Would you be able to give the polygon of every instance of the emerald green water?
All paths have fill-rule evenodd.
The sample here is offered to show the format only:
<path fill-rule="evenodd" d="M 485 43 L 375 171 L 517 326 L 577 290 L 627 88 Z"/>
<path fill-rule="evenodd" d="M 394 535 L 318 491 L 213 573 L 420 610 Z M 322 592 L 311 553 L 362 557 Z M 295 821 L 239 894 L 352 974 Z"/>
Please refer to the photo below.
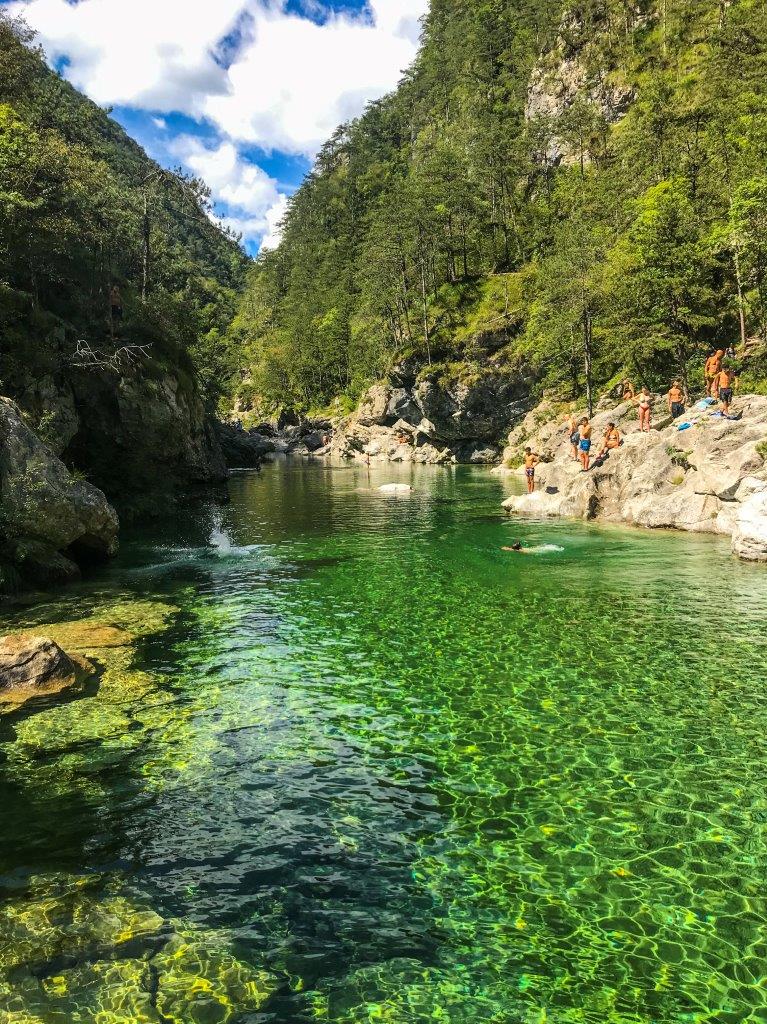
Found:
<path fill-rule="evenodd" d="M 767 1021 L 767 571 L 735 562 L 723 540 L 567 524 L 512 524 L 498 512 L 505 486 L 483 470 L 335 469 L 280 462 L 262 474 L 233 477 L 229 506 L 200 508 L 127 539 L 121 556 L 96 579 L 45 604 L 6 616 L 7 629 L 92 618 L 130 632 L 133 645 L 91 652 L 105 673 L 80 699 L 6 718 L 0 729 L 0 1023 L 168 1024 L 492 1022 L 496 1024 Z M 517 537 L 564 549 L 526 556 L 499 551 Z M 410 497 L 381 496 L 369 488 L 397 479 L 415 483 Z"/>

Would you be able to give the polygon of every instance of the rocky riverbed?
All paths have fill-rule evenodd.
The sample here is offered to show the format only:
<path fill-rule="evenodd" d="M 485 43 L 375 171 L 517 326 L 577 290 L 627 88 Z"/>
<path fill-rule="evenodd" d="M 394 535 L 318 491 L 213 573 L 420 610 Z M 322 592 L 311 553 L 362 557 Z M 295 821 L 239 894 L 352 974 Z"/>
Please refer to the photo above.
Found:
<path fill-rule="evenodd" d="M 623 445 L 601 464 L 584 473 L 573 458 L 563 415 L 547 403 L 537 407 L 511 433 L 499 473 L 523 473 L 521 469 L 507 468 L 520 462 L 524 446 L 530 446 L 544 459 L 536 471 L 536 492 L 506 499 L 504 506 L 510 514 L 528 517 L 566 517 L 610 520 L 637 526 L 731 535 L 733 553 L 746 560 L 767 561 L 767 397 L 747 394 L 735 399 L 731 412 L 739 419 L 727 419 L 713 414 L 714 407 L 694 406 L 673 422 L 660 396 L 655 397 L 652 432 L 640 434 L 635 404 L 629 402 L 602 409 L 593 418 L 592 458 L 599 452 L 607 423 L 615 422 L 623 434 Z"/>

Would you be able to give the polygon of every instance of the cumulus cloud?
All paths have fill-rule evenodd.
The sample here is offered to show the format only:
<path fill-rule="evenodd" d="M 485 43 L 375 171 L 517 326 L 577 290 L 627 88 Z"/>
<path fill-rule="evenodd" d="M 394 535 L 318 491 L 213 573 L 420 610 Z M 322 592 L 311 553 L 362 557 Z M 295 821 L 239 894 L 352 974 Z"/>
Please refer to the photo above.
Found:
<path fill-rule="evenodd" d="M 205 145 L 196 137 L 185 135 L 175 139 L 169 148 L 170 152 L 195 174 L 207 182 L 216 205 L 216 216 L 228 226 L 248 239 L 264 235 L 273 237 L 279 215 L 274 212 L 283 209 L 287 198 L 278 191 L 277 182 L 256 164 L 244 159 L 231 142 L 223 141 L 211 147 Z"/>
<path fill-rule="evenodd" d="M 206 97 L 228 91 L 226 70 L 216 59 L 216 45 L 234 29 L 243 7 L 243 0 L 218 0 L 213 4 L 198 5 L 195 13 L 192 4 L 181 0 L 104 0 L 17 0 L 7 6 L 13 14 L 20 14 L 36 32 L 50 60 L 66 59 L 66 78 L 98 103 L 123 105 L 163 112 L 180 111 L 193 114 L 199 111 Z"/>
<path fill-rule="evenodd" d="M 338 124 L 361 113 L 366 103 L 392 89 L 416 54 L 420 20 L 429 0 L 371 0 L 357 12 L 334 12 L 314 0 L 313 19 L 287 10 L 286 0 L 112 0 L 11 0 L 3 5 L 13 15 L 20 15 L 35 29 L 51 63 L 61 64 L 65 77 L 99 104 L 143 110 L 156 128 L 172 130 L 161 115 L 181 114 L 192 118 L 215 143 L 208 147 L 190 136 L 175 139 L 171 154 L 209 183 L 225 221 L 249 239 L 266 232 L 265 245 L 276 245 L 286 199 L 272 179 L 255 164 L 242 158 L 237 147 L 244 143 L 270 151 L 312 157 Z"/>
<path fill-rule="evenodd" d="M 313 154 L 339 123 L 360 113 L 367 102 L 394 88 L 404 70 L 415 57 L 419 18 L 424 9 L 425 0 L 373 0 L 368 16 L 332 15 L 322 24 L 270 7 L 254 8 L 248 37 L 229 69 L 229 88 L 226 94 L 210 94 L 205 100 L 204 113 L 228 136 L 290 153 Z"/>
<path fill-rule="evenodd" d="M 225 135 L 272 149 L 311 155 L 340 122 L 361 112 L 366 102 L 392 89 L 416 52 L 419 19 L 426 9 L 426 0 L 370 0 L 369 6 L 356 14 L 330 12 L 321 24 L 286 10 L 284 4 L 260 0 L 216 0 L 215 4 L 170 0 L 15 0 L 6 6 L 34 27 L 51 61 L 66 60 L 65 75 L 99 104 L 120 105 L 162 113 L 178 112 L 212 121 Z"/>

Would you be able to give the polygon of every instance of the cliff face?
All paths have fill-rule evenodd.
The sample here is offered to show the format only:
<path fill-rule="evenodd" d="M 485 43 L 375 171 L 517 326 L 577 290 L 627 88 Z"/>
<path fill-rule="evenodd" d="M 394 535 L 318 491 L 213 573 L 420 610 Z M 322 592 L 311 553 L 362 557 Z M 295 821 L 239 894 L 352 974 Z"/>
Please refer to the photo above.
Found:
<path fill-rule="evenodd" d="M 118 516 L 101 491 L 87 482 L 72 476 L 60 459 L 38 439 L 25 423 L 17 406 L 7 398 L 0 398 L 0 594 L 25 586 L 41 586 L 66 582 L 78 576 L 81 564 L 110 556 L 117 550 Z"/>
<path fill-rule="evenodd" d="M 594 24 L 587 24 L 580 12 L 569 11 L 563 16 L 555 44 L 540 56 L 531 74 L 525 106 L 525 118 L 528 123 L 543 122 L 541 135 L 545 140 L 544 150 L 540 155 L 552 165 L 589 162 L 588 143 L 592 135 L 617 123 L 625 116 L 636 94 L 634 86 L 624 78 L 619 61 L 612 51 L 610 39 L 599 20 Z M 626 11 L 626 32 L 636 31 L 648 19 L 638 11 Z"/>
<path fill-rule="evenodd" d="M 225 329 L 247 261 L 239 246 L 210 220 L 204 184 L 159 168 L 109 116 L 49 69 L 24 29 L 0 14 L 0 328 L 0 389 L 17 403 L 26 423 L 67 466 L 85 475 L 122 509 L 136 514 L 158 507 L 189 486 L 222 481 L 225 471 L 210 412 L 215 398 L 216 373 L 205 360 L 217 359 L 214 340 Z M 205 392 L 200 380 L 214 382 Z"/>

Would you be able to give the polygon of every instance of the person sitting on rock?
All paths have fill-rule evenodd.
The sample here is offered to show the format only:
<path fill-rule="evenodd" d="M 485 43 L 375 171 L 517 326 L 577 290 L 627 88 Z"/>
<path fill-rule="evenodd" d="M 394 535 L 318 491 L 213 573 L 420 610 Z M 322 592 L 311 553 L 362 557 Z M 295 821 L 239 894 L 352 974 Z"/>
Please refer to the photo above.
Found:
<path fill-rule="evenodd" d="M 651 397 L 647 387 L 645 385 L 641 391 L 638 400 L 639 428 L 640 432 L 645 432 L 649 433 L 651 428 L 650 422 L 651 418 Z"/>
<path fill-rule="evenodd" d="M 685 403 L 684 394 L 681 388 L 679 381 L 675 379 L 667 395 L 667 405 L 673 419 L 677 419 L 685 413 Z"/>
<path fill-rule="evenodd" d="M 704 371 L 706 386 L 706 393 L 711 397 L 717 397 L 716 385 L 716 381 L 722 367 L 722 360 L 724 356 L 724 350 L 718 349 L 714 354 L 710 355 L 706 361 Z"/>
<path fill-rule="evenodd" d="M 575 413 L 574 407 L 571 407 L 570 412 L 565 422 L 566 424 L 565 428 L 567 432 L 572 451 L 572 457 L 576 462 L 578 459 L 578 447 L 580 438 L 577 419 Z"/>
<path fill-rule="evenodd" d="M 633 401 L 636 396 L 634 386 L 630 379 L 626 378 L 622 383 L 622 397 L 623 401 Z"/>
<path fill-rule="evenodd" d="M 733 368 L 729 366 L 724 366 L 717 375 L 716 382 L 718 396 L 721 404 L 721 410 L 724 416 L 728 416 L 730 412 L 730 407 L 733 397 L 733 391 L 737 384 L 737 376 Z"/>
<path fill-rule="evenodd" d="M 525 448 L 524 461 L 525 474 L 527 482 L 527 490 L 528 494 L 533 493 L 535 489 L 535 468 L 540 461 L 539 457 L 530 447 Z"/>
<path fill-rule="evenodd" d="M 579 427 L 580 440 L 579 444 L 580 458 L 582 470 L 584 472 L 588 471 L 590 464 L 591 437 L 593 429 L 587 417 L 583 417 L 580 422 Z"/>
<path fill-rule="evenodd" d="M 621 446 L 622 441 L 620 432 L 615 423 L 610 422 L 605 432 L 603 446 L 597 457 L 597 461 L 603 460 L 609 455 L 610 451 L 614 450 Z"/>

